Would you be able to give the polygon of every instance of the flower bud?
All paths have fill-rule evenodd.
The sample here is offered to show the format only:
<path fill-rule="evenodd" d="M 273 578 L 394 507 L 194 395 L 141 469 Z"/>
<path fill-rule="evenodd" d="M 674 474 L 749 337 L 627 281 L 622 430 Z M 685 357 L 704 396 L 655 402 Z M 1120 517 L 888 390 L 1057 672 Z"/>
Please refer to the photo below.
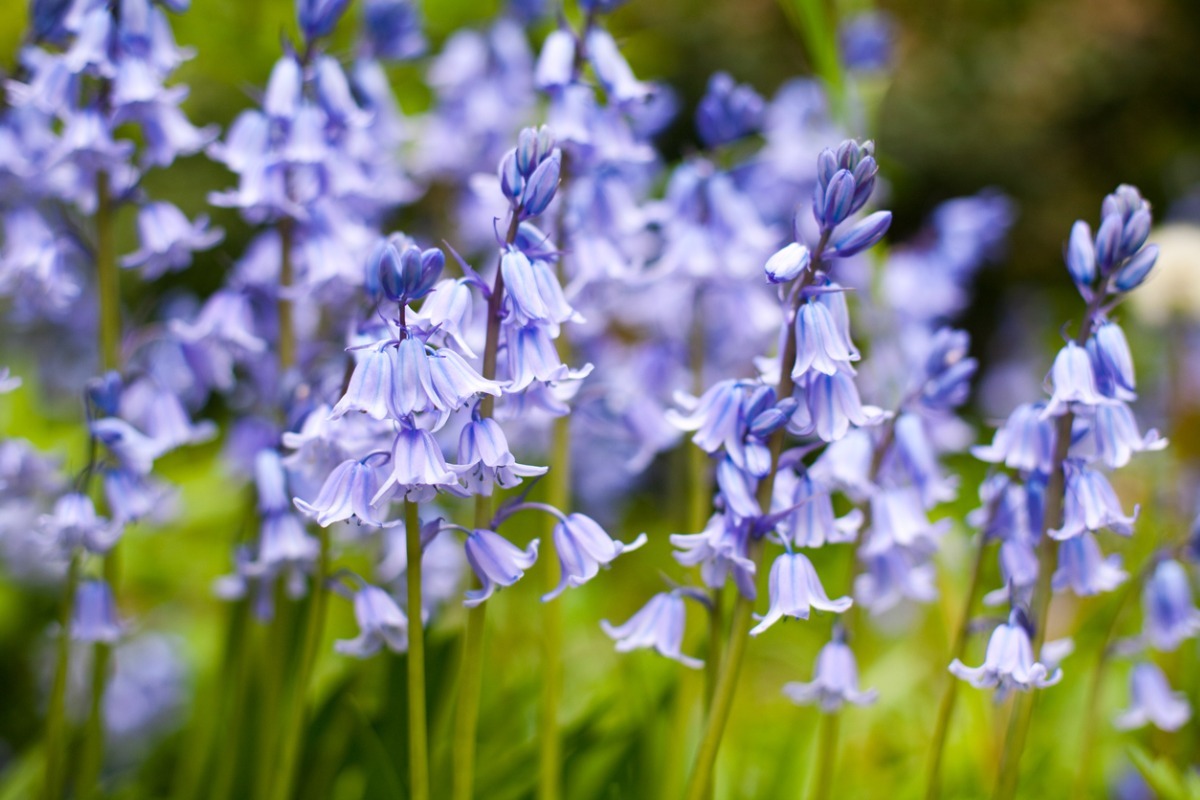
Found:
<path fill-rule="evenodd" d="M 1076 285 L 1082 288 L 1092 286 L 1096 277 L 1096 255 L 1090 228 L 1086 222 L 1079 220 L 1073 225 L 1068 244 L 1065 259 L 1068 270 Z"/>
<path fill-rule="evenodd" d="M 808 248 L 803 245 L 793 242 L 775 253 L 768 260 L 764 268 L 768 281 L 775 284 L 790 282 L 795 279 L 808 268 L 811 258 Z"/>
<path fill-rule="evenodd" d="M 837 257 L 850 257 L 871 247 L 881 240 L 889 228 L 892 220 L 892 215 L 890 211 L 880 211 L 867 216 L 848 231 L 837 237 L 831 244 L 833 254 Z"/>

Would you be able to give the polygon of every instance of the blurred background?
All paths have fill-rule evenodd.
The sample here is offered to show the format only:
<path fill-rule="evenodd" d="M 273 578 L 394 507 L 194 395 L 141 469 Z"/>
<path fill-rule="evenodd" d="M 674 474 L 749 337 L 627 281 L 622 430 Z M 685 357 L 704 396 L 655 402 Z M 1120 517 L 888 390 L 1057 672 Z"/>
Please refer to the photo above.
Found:
<path fill-rule="evenodd" d="M 896 35 L 892 67 L 858 88 L 877 95 L 877 110 L 852 133 L 874 137 L 889 189 L 880 204 L 895 211 L 894 240 L 917 237 L 938 202 L 992 186 L 1013 199 L 1018 214 L 1003 256 L 979 275 L 973 304 L 960 322 L 972 333 L 986 378 L 977 390 L 974 419 L 985 425 L 1039 386 L 1061 324 L 1079 310 L 1060 252 L 1074 219 L 1097 220 L 1100 200 L 1119 183 L 1134 183 L 1154 205 L 1158 221 L 1200 222 L 1200 86 L 1195 67 L 1200 40 L 1200 4 L 1190 0 L 894 0 L 882 3 Z M 675 520 L 661 519 L 648 492 L 633 509 L 618 539 L 648 529 L 648 552 L 585 591 L 567 595 L 568 797 L 664 797 L 675 789 L 645 782 L 685 762 L 698 734 L 700 677 L 645 652 L 618 658 L 596 624 L 602 617 L 622 622 L 656 589 Z M 682 113 L 662 135 L 661 150 L 672 160 L 697 148 L 691 116 L 712 72 L 723 69 L 768 97 L 789 78 L 819 71 L 820 63 L 789 10 L 775 0 L 630 0 L 610 22 L 638 77 L 666 82 L 678 91 Z M 846 797 L 916 797 L 923 784 L 924 747 L 945 673 L 943 656 L 960 611 L 969 557 L 965 527 L 958 524 L 944 554 L 940 602 L 864 636 L 859 649 L 864 683 L 882 692 L 877 708 L 846 713 L 837 784 Z M 169 456 L 163 472 L 181 487 L 186 516 L 175 530 L 137 536 L 127 558 L 128 612 L 142 628 L 169 632 L 186 653 L 185 682 L 207 691 L 226 609 L 211 595 L 212 581 L 229 569 L 229 546 L 243 501 L 223 475 L 216 444 Z M 731 726 L 718 796 L 738 798 L 801 797 L 812 769 L 817 712 L 789 704 L 778 690 L 785 681 L 810 679 L 813 654 L 828 637 L 828 621 L 786 626 L 754 644 Z M 328 653 L 321 665 L 322 704 L 308 745 L 315 776 L 304 791 L 311 797 L 397 796 L 396 774 L 403 776 L 403 709 L 401 657 L 351 664 Z M 295 22 L 292 0 L 193 0 L 191 11 L 174 19 L 177 39 L 197 52 L 177 76 L 192 89 L 186 108 L 192 121 L 227 126 L 265 80 Z M 1142 496 L 1145 537 L 1125 550 L 1127 563 L 1138 564 L 1159 540 L 1190 521 L 1190 499 L 1177 489 L 1200 450 L 1193 371 L 1176 363 L 1200 352 L 1187 324 L 1161 316 L 1127 328 L 1148 384 L 1167 388 L 1149 393 L 1145 421 L 1167 429 L 1171 454 L 1127 478 L 1123 497 Z M 538 631 L 531 625 L 537 587 L 517 585 L 491 614 L 491 658 L 482 730 L 480 786 L 493 786 L 488 798 L 519 798 L 532 792 Z M 50 656 L 45 632 L 58 598 L 0 579 L 0 800 L 23 797 L 17 773 L 38 735 L 44 664 L 28 654 Z M 1069 679 L 1043 696 L 1028 763 L 1027 796 L 1059 796 L 1069 784 L 1085 681 Z M 947 796 L 980 797 L 991 782 L 1004 719 L 985 694 L 964 689 L 946 763 Z M 34 384 L 0 400 L 0 430 L 70 456 L 83 451 L 77 408 L 45 408 Z M 1094 791 L 1116 784 L 1130 768 L 1129 746 L 1187 763 L 1200 745 L 1196 722 L 1176 736 L 1105 734 Z M 190 214 L 204 210 L 205 195 L 231 182 L 222 166 L 195 156 L 149 177 L 153 192 Z M 250 238 L 250 229 L 230 210 L 206 209 L 227 233 L 223 244 L 159 284 L 210 293 Z M 167 787 L 187 765 L 184 706 L 162 725 L 167 738 L 129 758 L 144 787 Z M 501 4 L 476 0 L 430 0 L 422 6 L 432 52 L 459 27 L 485 25 Z M 435 628 L 431 651 L 434 737 L 447 720 L 455 619 Z M 24 1 L 0 0 L 0 65 L 12 65 L 27 20 Z M 1086 622 L 1077 644 L 1086 653 L 1113 598 L 1063 604 L 1060 614 Z M 430 103 L 417 65 L 391 70 L 400 104 L 415 115 Z M 977 502 L 972 492 L 983 467 L 962 458 L 965 492 L 945 514 L 960 521 Z M 1200 677 L 1194 648 L 1176 654 L 1177 684 L 1196 696 Z M 833 586 L 845 583 L 850 553 L 822 553 L 818 566 Z M 349 604 L 336 604 L 329 638 L 350 636 Z M 1104 701 L 1113 710 L 1124 705 L 1124 682 L 1112 681 Z M 995 369 L 1032 350 L 1035 356 L 1016 372 Z M 1197 269 L 1196 252 L 1180 248 L 1180 270 Z M 672 463 L 658 465 L 654 479 L 670 490 Z M 832 10 L 846 18 L 867 8 L 847 0 Z M 133 243 L 132 220 L 125 220 L 124 244 Z"/>

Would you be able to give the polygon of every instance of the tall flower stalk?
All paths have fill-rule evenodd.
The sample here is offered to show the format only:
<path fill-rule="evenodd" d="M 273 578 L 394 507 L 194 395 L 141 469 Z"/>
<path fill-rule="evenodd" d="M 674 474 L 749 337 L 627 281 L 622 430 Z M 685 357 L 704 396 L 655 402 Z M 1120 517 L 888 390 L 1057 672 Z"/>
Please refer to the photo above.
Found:
<path fill-rule="evenodd" d="M 852 224 L 842 225 L 869 200 L 877 172 L 872 145 L 847 141 L 837 149 L 821 153 L 812 211 L 820 234 L 812 251 L 798 243 L 790 244 L 766 262 L 767 280 L 780 285 L 785 307 L 777 384 L 727 382 L 709 390 L 683 425 L 697 431 L 695 442 L 706 449 L 726 448 L 726 459 L 718 469 L 718 484 L 727 507 L 725 524 L 714 528 L 714 536 L 677 537 L 676 545 L 690 549 L 709 565 L 710 575 L 732 573 L 740 589 L 732 610 L 731 627 L 708 716 L 686 793 L 689 800 L 700 800 L 707 795 L 750 633 L 756 635 L 785 615 L 807 619 L 810 607 L 841 612 L 850 606 L 849 598 L 831 600 L 825 596 L 811 563 L 791 547 L 819 545 L 826 541 L 799 541 L 777 533 L 787 551 L 776 560 L 771 571 L 770 611 L 751 632 L 755 577 L 766 540 L 797 507 L 794 503 L 775 511 L 776 483 L 788 429 L 798 435 L 816 435 L 822 444 L 842 438 L 852 426 L 880 421 L 877 410 L 863 408 L 853 383 L 851 362 L 859 357 L 848 338 L 848 322 L 840 288 L 828 275 L 834 260 L 862 252 L 880 240 L 890 224 L 890 213 L 880 211 Z M 802 449 L 790 456 L 788 470 L 803 468 Z"/>
<path fill-rule="evenodd" d="M 985 515 L 988 527 L 1002 538 L 1002 563 L 1011 611 L 1008 621 L 993 632 L 984 665 L 972 669 L 957 659 L 949 667 L 954 674 L 980 688 L 1019 689 L 1008 729 L 994 797 L 1006 800 L 1016 794 L 1020 766 L 1033 716 L 1033 689 L 1055 684 L 1063 673 L 1056 667 L 1064 646 L 1045 642 L 1048 614 L 1053 590 L 1089 595 L 1112 590 L 1127 578 L 1116 557 L 1103 558 L 1093 532 L 1106 528 L 1122 535 L 1131 536 L 1136 515 L 1126 515 L 1101 468 L 1115 469 L 1125 465 L 1135 452 L 1158 449 L 1165 444 L 1154 431 L 1142 436 L 1126 403 L 1136 398 L 1133 361 L 1123 333 L 1110 316 L 1117 303 L 1146 279 L 1157 257 L 1157 247 L 1144 245 L 1150 228 L 1150 208 L 1134 187 L 1121 186 L 1102 203 L 1102 222 L 1095 236 L 1084 221 L 1075 223 L 1066 250 L 1067 269 L 1087 306 L 1077 336 L 1058 353 L 1046 385 L 1052 392 L 1049 401 L 1017 407 L 990 446 L 974 448 L 978 457 L 1017 470 L 1020 482 L 999 476 L 985 487 L 985 502 L 998 505 L 1002 513 Z"/>

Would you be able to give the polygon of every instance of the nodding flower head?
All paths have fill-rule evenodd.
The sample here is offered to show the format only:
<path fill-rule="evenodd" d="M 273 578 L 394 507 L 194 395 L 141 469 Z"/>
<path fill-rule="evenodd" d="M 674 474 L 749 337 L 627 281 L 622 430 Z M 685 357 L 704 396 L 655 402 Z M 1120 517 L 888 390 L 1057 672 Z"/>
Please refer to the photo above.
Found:
<path fill-rule="evenodd" d="M 650 648 L 665 656 L 693 669 L 700 669 L 704 662 L 680 653 L 685 628 L 686 610 L 683 597 L 677 592 L 657 594 L 624 624 L 615 626 L 605 619 L 600 625 L 608 636 L 616 641 L 616 650 L 620 653 L 642 648 Z"/>
<path fill-rule="evenodd" d="M 114 643 L 124 634 L 125 626 L 118 617 L 115 601 L 109 584 L 103 580 L 87 580 L 80 583 L 77 588 L 73 616 L 70 628 L 70 637 L 76 641 L 91 642 Z"/>
<path fill-rule="evenodd" d="M 831 600 L 822 585 L 815 569 L 807 557 L 799 553 L 785 553 L 778 556 L 772 566 L 769 581 L 769 611 L 750 632 L 752 636 L 757 636 L 786 616 L 798 619 L 809 619 L 810 608 L 835 613 L 841 613 L 849 609 L 853 602 L 849 596 Z"/>
<path fill-rule="evenodd" d="M 554 599 L 569 587 L 581 586 L 596 576 L 600 568 L 607 566 L 618 556 L 641 547 L 647 540 L 645 533 L 641 534 L 629 543 L 620 542 L 611 538 L 598 523 L 584 514 L 573 513 L 558 522 L 553 531 L 553 537 L 561 568 L 561 580 L 557 587 L 542 597 L 543 601 Z"/>
<path fill-rule="evenodd" d="M 350 459 L 341 463 L 330 472 L 316 497 L 311 503 L 298 498 L 292 500 L 300 511 L 314 519 L 323 527 L 353 518 L 361 524 L 379 527 L 391 527 L 399 522 L 386 522 L 380 518 L 382 508 L 373 502 L 383 480 L 380 468 L 371 465 L 365 460 Z"/>
<path fill-rule="evenodd" d="M 1120 730 L 1131 730 L 1151 724 L 1163 731 L 1177 731 L 1191 718 L 1191 710 L 1186 694 L 1172 690 L 1162 670 L 1154 663 L 1144 662 L 1134 666 L 1130 676 L 1131 706 L 1117 717 L 1114 723 Z"/>
<path fill-rule="evenodd" d="M 731 143 L 756 132 L 761 128 L 765 109 L 765 101 L 750 85 L 737 84 L 728 73 L 718 72 L 710 77 L 706 94 L 699 103 L 696 113 L 696 125 L 701 139 L 706 147 L 712 148 Z"/>
<path fill-rule="evenodd" d="M 502 428 L 493 418 L 474 419 L 464 426 L 460 435 L 458 450 L 458 457 L 469 491 L 474 494 L 491 495 L 494 487 L 511 488 L 520 484 L 522 478 L 546 474 L 548 468 L 520 464 L 512 454 Z"/>
<path fill-rule="evenodd" d="M 785 684 L 783 692 L 796 703 L 802 705 L 817 704 L 824 713 L 834 713 L 845 704 L 867 705 L 875 702 L 879 693 L 873 689 L 860 692 L 856 660 L 850 647 L 835 633 L 835 638 L 825 645 L 818 654 L 813 680 L 807 683 L 795 682 Z"/>
<path fill-rule="evenodd" d="M 1011 689 L 1028 690 L 1051 686 L 1061 680 L 1062 674 L 1060 669 L 1049 670 L 1046 665 L 1035 661 L 1030 639 L 1023 613 L 1015 609 L 1010 615 L 1008 622 L 997 626 L 990 639 L 983 664 L 975 668 L 968 667 L 956 658 L 949 668 L 954 675 L 978 688 L 996 688 L 1005 693 Z"/>
<path fill-rule="evenodd" d="M 385 645 L 394 652 L 404 652 L 407 648 L 408 619 L 390 595 L 379 587 L 365 585 L 354 595 L 353 602 L 355 617 L 361 633 L 353 639 L 335 641 L 335 650 L 343 654 L 363 658 L 373 655 Z"/>
<path fill-rule="evenodd" d="M 1168 559 L 1160 562 L 1143 589 L 1144 635 L 1153 648 L 1163 651 L 1174 651 L 1182 641 L 1200 632 L 1200 613 L 1194 605 L 1191 585 L 1187 570 L 1179 561 Z"/>
<path fill-rule="evenodd" d="M 498 587 L 512 586 L 524 575 L 524 571 L 536 562 L 539 542 L 535 539 L 523 550 L 495 532 L 484 529 L 477 529 L 468 534 L 465 547 L 467 560 L 480 582 L 480 588 L 467 591 L 464 606 L 473 607 L 485 602 Z"/>

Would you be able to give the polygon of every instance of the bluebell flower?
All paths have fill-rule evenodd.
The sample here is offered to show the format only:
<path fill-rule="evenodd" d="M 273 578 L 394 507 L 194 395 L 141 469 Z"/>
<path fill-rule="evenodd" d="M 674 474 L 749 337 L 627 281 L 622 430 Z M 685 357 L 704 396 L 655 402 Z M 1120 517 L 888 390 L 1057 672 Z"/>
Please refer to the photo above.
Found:
<path fill-rule="evenodd" d="M 103 480 L 105 497 L 113 520 L 127 523 L 158 515 L 169 509 L 172 493 L 170 488 L 143 473 L 136 472 L 127 468 L 119 467 L 105 470 Z"/>
<path fill-rule="evenodd" d="M 543 91 L 560 90 L 573 81 L 577 41 L 571 31 L 559 28 L 549 33 L 544 41 L 536 65 L 534 78 L 536 86 Z"/>
<path fill-rule="evenodd" d="M 765 107 L 764 99 L 749 85 L 736 83 L 731 76 L 723 72 L 717 72 L 710 77 L 707 89 L 696 110 L 696 124 L 701 140 L 706 147 L 713 148 L 731 143 L 756 132 L 761 128 Z"/>
<path fill-rule="evenodd" d="M 1077 417 L 1074 428 L 1071 455 L 1095 458 L 1112 470 L 1127 465 L 1134 453 L 1160 450 L 1166 447 L 1168 441 L 1160 437 L 1156 429 L 1149 429 L 1144 435 L 1140 433 L 1136 420 L 1129 407 L 1120 401 L 1096 407 L 1092 415 Z"/>
<path fill-rule="evenodd" d="M 652 89 L 649 85 L 638 80 L 620 52 L 613 37 L 601 27 L 592 27 L 587 34 L 586 43 L 586 50 L 588 58 L 598 79 L 613 102 L 620 104 L 645 101 L 652 93 Z"/>
<path fill-rule="evenodd" d="M 379 527 L 390 527 L 399 523 L 382 520 L 380 511 L 386 511 L 374 502 L 383 480 L 380 468 L 369 464 L 369 458 L 360 460 L 352 459 L 343 462 L 334 468 L 311 503 L 297 497 L 292 499 L 296 507 L 323 527 L 353 518 L 359 523 Z"/>
<path fill-rule="evenodd" d="M 9 367 L 0 367 L 0 395 L 7 394 L 14 391 L 22 385 L 23 381 L 21 377 L 12 375 Z"/>
<path fill-rule="evenodd" d="M 1045 416 L 1043 403 L 1026 403 L 1018 406 L 1003 425 L 997 429 L 991 445 L 974 445 L 970 450 L 976 458 L 989 463 L 1002 463 L 1009 467 L 1026 473 L 1035 472 L 1048 473 L 1052 467 L 1055 433 L 1054 426 Z"/>
<path fill-rule="evenodd" d="M 1191 718 L 1191 709 L 1185 693 L 1173 691 L 1161 669 L 1151 662 L 1141 662 L 1134 667 L 1130 675 L 1131 706 L 1119 714 L 1114 723 L 1119 730 L 1131 730 L 1150 724 L 1163 731 L 1177 731 Z"/>
<path fill-rule="evenodd" d="M 978 363 L 976 359 L 969 357 L 970 337 L 966 332 L 942 326 L 935 332 L 929 344 L 924 373 L 920 382 L 921 388 L 920 402 L 923 406 L 934 411 L 945 411 L 963 405 L 969 397 L 971 380 L 977 371 Z"/>
<path fill-rule="evenodd" d="M 1082 289 L 1090 289 L 1095 282 L 1097 274 L 1096 255 L 1090 226 L 1086 222 L 1079 220 L 1074 223 L 1068 242 L 1065 255 L 1065 261 L 1069 272 L 1076 285 Z"/>
<path fill-rule="evenodd" d="M 1151 228 L 1151 216 L 1149 203 L 1144 200 L 1136 188 L 1127 184 L 1122 184 L 1112 193 L 1106 196 L 1101 208 L 1101 225 L 1096 235 L 1096 259 L 1102 273 L 1107 274 L 1122 262 L 1135 255 L 1145 242 Z"/>
<path fill-rule="evenodd" d="M 1052 389 L 1052 397 L 1040 414 L 1043 419 L 1073 411 L 1081 407 L 1088 408 L 1110 402 L 1099 392 L 1091 360 L 1086 349 L 1073 342 L 1069 342 L 1058 352 L 1047 382 Z"/>
<path fill-rule="evenodd" d="M 371 287 L 373 278 L 377 279 L 379 288 L 389 301 L 405 304 L 419 300 L 429 294 L 440 277 L 444 266 L 444 256 L 439 249 L 433 248 L 422 251 L 409 238 L 399 234 L 393 234 L 378 243 L 369 261 L 367 287 Z"/>
<path fill-rule="evenodd" d="M 1104 557 L 1092 532 L 1086 532 L 1064 541 L 1059 546 L 1058 568 L 1053 576 L 1052 588 L 1057 592 L 1070 588 L 1077 596 L 1089 596 L 1111 591 L 1124 582 L 1128 575 L 1121 567 L 1121 557 L 1116 554 Z"/>
<path fill-rule="evenodd" d="M 1114 288 L 1121 292 L 1129 292 L 1136 288 L 1143 282 L 1155 265 L 1160 252 L 1158 245 L 1151 245 L 1142 249 L 1118 271 L 1113 282 Z"/>
<path fill-rule="evenodd" d="M 948 520 L 930 523 L 918 490 L 910 485 L 901 487 L 877 489 L 870 497 L 870 528 L 862 550 L 866 554 L 880 553 L 897 545 L 908 548 L 935 549 L 938 540 L 948 526 Z"/>
<path fill-rule="evenodd" d="M 120 412 L 123 417 L 133 423 L 155 443 L 160 455 L 184 445 L 201 443 L 213 439 L 217 432 L 216 424 L 209 420 L 193 423 L 180 398 L 172 391 L 161 386 L 155 380 L 144 379 L 131 382 L 121 393 Z"/>
<path fill-rule="evenodd" d="M 100 578 L 81 581 L 77 588 L 69 635 L 76 641 L 113 644 L 124 634 L 125 625 L 119 618 L 114 598 L 109 584 Z"/>
<path fill-rule="evenodd" d="M 869 705 L 876 701 L 879 693 L 873 689 L 860 691 L 857 664 L 853 653 L 849 646 L 835 633 L 835 637 L 820 650 L 817 657 L 813 680 L 807 683 L 793 682 L 785 684 L 783 691 L 794 702 L 801 705 L 817 704 L 823 713 L 834 713 L 847 703 L 858 705 Z"/>
<path fill-rule="evenodd" d="M 683 598 L 676 592 L 658 594 L 653 597 L 623 625 L 615 626 L 606 620 L 601 621 L 601 627 L 608 636 L 616 641 L 616 650 L 621 653 L 641 648 L 651 648 L 660 654 L 693 669 L 700 669 L 703 665 L 703 661 L 681 654 L 681 648 L 685 628 L 686 610 Z"/>
<path fill-rule="evenodd" d="M 561 173 L 561 152 L 556 148 L 550 156 L 544 159 L 530 175 L 524 185 L 519 202 L 520 214 L 525 218 L 537 216 L 543 212 L 556 195 Z"/>
<path fill-rule="evenodd" d="M 1014 689 L 1025 691 L 1052 686 L 1061 680 L 1062 672 L 1059 668 L 1049 669 L 1044 663 L 1035 662 L 1029 635 L 1019 611 L 1015 610 L 1010 614 L 1008 622 L 997 626 L 990 637 L 983 665 L 975 668 L 967 667 L 956 657 L 949 668 L 954 675 L 978 688 L 998 688 L 1002 694 Z"/>
<path fill-rule="evenodd" d="M 827 543 L 846 543 L 854 540 L 862 523 L 863 516 L 860 510 L 852 509 L 840 518 L 835 516 L 832 499 L 828 489 L 818 484 L 808 472 L 799 475 L 792 469 L 781 469 L 776 473 L 772 511 L 778 512 L 795 509 L 778 521 L 776 528 L 780 535 L 795 547 L 820 547 Z"/>
<path fill-rule="evenodd" d="M 304 577 L 315 565 L 320 549 L 318 540 L 307 533 L 301 521 L 292 513 L 270 513 L 263 518 L 256 558 L 248 567 L 248 576 L 267 579 L 286 573 L 288 581 L 287 585 L 289 596 L 298 597 L 304 594 Z"/>
<path fill-rule="evenodd" d="M 81 280 L 75 269 L 76 262 L 83 256 L 81 250 L 67 237 L 57 235 L 40 213 L 33 209 L 21 207 L 6 212 L 3 217 L 5 235 L 0 266 L 0 292 L 29 299 L 35 309 L 57 312 L 67 309 L 80 294 Z"/>
<path fill-rule="evenodd" d="M 511 488 L 520 484 L 522 478 L 546 474 L 549 468 L 519 464 L 511 452 L 502 428 L 493 418 L 482 418 L 473 420 L 465 425 L 460 434 L 458 449 L 458 461 L 468 490 L 473 494 L 491 495 L 494 487 Z"/>
<path fill-rule="evenodd" d="M 811 254 L 807 247 L 796 242 L 792 242 L 776 252 L 769 258 L 763 268 L 769 282 L 774 284 L 787 283 L 799 277 L 804 271 L 808 269 L 811 262 Z"/>
<path fill-rule="evenodd" d="M 299 25 L 307 41 L 311 42 L 329 35 L 348 6 L 351 0 L 297 0 L 297 12 Z"/>
<path fill-rule="evenodd" d="M 365 658 L 375 654 L 385 645 L 394 652 L 405 652 L 408 642 L 408 619 L 392 597 L 384 590 L 375 586 L 365 585 L 354 594 L 353 602 L 355 618 L 360 630 L 359 635 L 351 640 L 337 640 L 334 645 L 336 652 L 358 658 Z"/>
<path fill-rule="evenodd" d="M 882 11 L 869 11 L 855 14 L 845 19 L 839 27 L 838 34 L 839 51 L 842 63 L 849 69 L 863 71 L 885 71 L 892 63 L 896 34 L 896 25 L 891 15 Z"/>
<path fill-rule="evenodd" d="M 124 420 L 116 417 L 109 417 L 93 421 L 90 426 L 92 435 L 115 455 L 121 464 L 137 474 L 145 475 L 151 471 L 154 461 L 170 449 L 163 443 L 147 435 Z"/>
<path fill-rule="evenodd" d="M 931 435 L 924 420 L 915 413 L 903 413 L 893 423 L 894 445 L 888 455 L 893 456 L 895 461 L 888 459 L 890 467 L 893 462 L 912 483 L 917 490 L 925 507 L 930 508 L 940 503 L 952 500 L 956 497 L 957 480 L 942 473 Z"/>
<path fill-rule="evenodd" d="M 867 250 L 882 240 L 889 229 L 892 221 L 892 213 L 888 211 L 878 211 L 869 215 L 831 239 L 828 255 L 837 258 L 848 258 Z"/>
<path fill-rule="evenodd" d="M 481 587 L 467 591 L 464 606 L 473 607 L 485 602 L 498 587 L 507 587 L 517 582 L 537 560 L 539 540 L 534 540 L 523 550 L 495 532 L 484 529 L 478 529 L 470 532 L 466 540 L 465 551 L 468 562 L 480 581 Z"/>
<path fill-rule="evenodd" d="M 151 743 L 178 724 L 187 699 L 188 675 L 183 645 L 179 639 L 155 633 L 137 635 L 119 643 L 112 652 L 112 673 L 104 694 L 102 712 L 106 731 L 114 743 L 116 752 L 137 752 L 139 748 Z"/>
<path fill-rule="evenodd" d="M 762 516 L 763 510 L 759 504 L 756 494 L 759 479 L 739 468 L 731 458 L 727 456 L 719 462 L 716 471 L 716 481 L 720 499 L 723 506 L 733 517 L 741 521 L 757 519 Z"/>
<path fill-rule="evenodd" d="M 1155 648 L 1162 651 L 1174 651 L 1181 642 L 1200 632 L 1200 613 L 1194 605 L 1191 584 L 1187 571 L 1181 563 L 1171 558 L 1160 562 L 1143 589 L 1142 604 L 1144 614 L 1143 633 L 1146 640 Z"/>
<path fill-rule="evenodd" d="M 576 313 L 566 301 L 561 286 L 550 265 L 539 259 L 531 259 L 523 252 L 511 246 L 505 250 L 501 258 L 501 268 L 505 290 L 505 306 L 511 315 L 512 325 L 525 326 L 536 323 L 548 323 L 553 326 L 577 317 Z"/>
<path fill-rule="evenodd" d="M 344 394 L 331 411 L 331 418 L 338 418 L 351 411 L 359 411 L 378 421 L 388 418 L 392 407 L 392 396 L 396 382 L 395 369 L 395 358 L 391 347 L 385 346 L 379 349 L 371 348 L 360 353 Z"/>
<path fill-rule="evenodd" d="M 459 466 L 451 467 L 446 462 L 439 445 L 430 432 L 416 427 L 402 426 L 396 435 L 392 448 L 390 472 L 372 499 L 372 504 L 378 504 L 398 490 L 410 501 L 421 502 L 431 499 L 438 490 L 458 492 Z"/>
<path fill-rule="evenodd" d="M 436 336 L 441 338 L 434 340 L 451 345 L 468 358 L 475 358 L 475 353 L 466 338 L 474 316 L 475 296 L 471 289 L 472 285 L 467 279 L 446 279 L 437 283 L 416 314 L 409 312 L 409 326 L 415 326 L 428 341 Z"/>
<path fill-rule="evenodd" d="M 52 513 L 40 517 L 40 528 L 65 552 L 70 552 L 80 546 L 93 554 L 105 554 L 120 538 L 124 527 L 119 522 L 108 520 L 98 515 L 90 497 L 77 493 L 69 493 L 60 497 L 55 503 Z"/>
<path fill-rule="evenodd" d="M 803 386 L 798 389 L 802 394 L 802 400 L 792 417 L 788 430 L 797 435 L 809 435 L 814 433 L 825 442 L 837 441 L 846 435 L 852 426 L 859 427 L 879 424 L 887 415 L 879 408 L 862 404 L 857 388 L 850 373 L 839 371 L 830 375 L 819 373 L 807 375 Z"/>
<path fill-rule="evenodd" d="M 559 585 L 542 597 L 543 602 L 552 600 L 568 588 L 581 586 L 596 576 L 600 568 L 608 566 L 618 555 L 638 549 L 648 540 L 644 533 L 640 534 L 631 542 L 625 543 L 614 540 L 592 518 L 580 513 L 572 513 L 559 521 L 554 528 L 553 537 L 561 569 L 561 579 Z"/>
<path fill-rule="evenodd" d="M 849 362 L 859 360 L 859 353 L 837 322 L 827 306 L 814 298 L 801 305 L 795 321 L 795 332 L 797 348 L 796 359 L 792 373 L 793 379 L 799 379 L 811 370 L 830 376 L 842 371 L 855 374 Z"/>
<path fill-rule="evenodd" d="M 1129 401 L 1135 397 L 1136 383 L 1133 361 L 1128 343 L 1120 327 L 1114 323 L 1105 321 L 1101 323 L 1086 343 L 1086 349 L 1091 357 L 1098 388 L 1103 395 Z"/>
<path fill-rule="evenodd" d="M 507 391 L 515 393 L 523 392 L 535 382 L 554 383 L 565 381 L 579 380 L 591 373 L 591 364 L 575 371 L 562 362 L 546 327 L 542 325 L 534 324 L 522 327 L 502 326 L 508 382 Z"/>
<path fill-rule="evenodd" d="M 905 601 L 929 603 L 938 597 L 936 568 L 919 549 L 894 546 L 878 552 L 863 552 L 859 554 L 862 571 L 854 580 L 853 592 L 855 601 L 870 611 L 872 615 L 882 615 Z"/>
<path fill-rule="evenodd" d="M 769 608 L 767 613 L 749 634 L 757 636 L 786 616 L 805 620 L 809 618 L 810 608 L 841 614 L 853 604 L 852 598 L 844 597 L 832 600 L 828 597 L 812 564 L 807 557 L 799 553 L 784 553 L 777 557 L 772 566 L 769 579 Z"/>
<path fill-rule="evenodd" d="M 363 7 L 363 35 L 369 54 L 375 58 L 391 60 L 408 60 L 422 55 L 426 49 L 426 41 L 422 32 L 419 12 L 412 0 L 365 0 Z"/>
<path fill-rule="evenodd" d="M 710 518 L 703 531 L 693 534 L 670 534 L 670 542 L 676 549 L 672 556 L 683 566 L 699 566 L 703 582 L 711 588 L 720 588 L 724 586 L 728 577 L 732 574 L 739 588 L 752 589 L 756 566 L 746 555 L 746 547 L 750 530 L 750 523 L 740 523 L 722 514 L 715 514 Z M 752 596 L 754 591 L 743 591 L 748 596 Z"/>
<path fill-rule="evenodd" d="M 1094 531 L 1106 528 L 1122 535 L 1130 535 L 1139 510 L 1135 505 L 1133 516 L 1125 515 L 1118 498 L 1107 478 L 1101 473 L 1074 459 L 1068 459 L 1064 466 L 1066 477 L 1066 487 L 1064 501 L 1064 516 L 1062 528 L 1047 531 L 1052 538 L 1063 540 L 1079 535 L 1086 531 Z"/>

